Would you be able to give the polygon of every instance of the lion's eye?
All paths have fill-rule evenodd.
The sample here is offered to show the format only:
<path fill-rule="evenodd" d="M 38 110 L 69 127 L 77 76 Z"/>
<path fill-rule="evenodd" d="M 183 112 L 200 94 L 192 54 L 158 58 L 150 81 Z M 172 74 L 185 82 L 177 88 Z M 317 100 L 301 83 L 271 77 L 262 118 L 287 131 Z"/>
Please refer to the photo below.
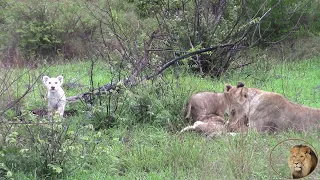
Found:
<path fill-rule="evenodd" d="M 57 82 L 54 83 L 57 84 Z"/>
<path fill-rule="evenodd" d="M 303 158 L 303 156 L 301 156 L 299 157 Z"/>
<path fill-rule="evenodd" d="M 51 82 L 48 83 L 51 84 Z"/>

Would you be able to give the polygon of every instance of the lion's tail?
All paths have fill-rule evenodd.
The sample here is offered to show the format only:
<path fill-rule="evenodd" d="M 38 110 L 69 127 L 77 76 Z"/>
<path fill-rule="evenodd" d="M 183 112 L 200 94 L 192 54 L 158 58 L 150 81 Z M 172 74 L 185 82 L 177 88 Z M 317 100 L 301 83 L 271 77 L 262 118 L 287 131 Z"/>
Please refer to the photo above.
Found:
<path fill-rule="evenodd" d="M 182 133 L 186 131 L 193 130 L 196 128 L 192 125 L 193 126 L 188 126 L 181 130 L 180 133 Z"/>

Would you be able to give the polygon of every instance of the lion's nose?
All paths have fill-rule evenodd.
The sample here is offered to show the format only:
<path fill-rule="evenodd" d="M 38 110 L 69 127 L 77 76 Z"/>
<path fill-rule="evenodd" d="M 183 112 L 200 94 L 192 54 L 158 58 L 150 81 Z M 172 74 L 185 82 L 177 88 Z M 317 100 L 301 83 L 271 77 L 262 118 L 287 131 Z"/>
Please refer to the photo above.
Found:
<path fill-rule="evenodd" d="M 55 90 L 55 87 L 53 86 L 52 85 L 51 90 Z"/>

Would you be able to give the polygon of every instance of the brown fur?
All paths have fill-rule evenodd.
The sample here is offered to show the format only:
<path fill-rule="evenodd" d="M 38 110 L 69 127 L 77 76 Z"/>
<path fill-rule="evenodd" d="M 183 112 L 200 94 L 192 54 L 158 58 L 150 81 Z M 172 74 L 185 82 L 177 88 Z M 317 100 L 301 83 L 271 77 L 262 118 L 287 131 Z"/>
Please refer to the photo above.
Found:
<path fill-rule="evenodd" d="M 249 123 L 249 127 L 254 129 L 260 132 L 269 132 L 285 130 L 292 129 L 298 131 L 307 130 L 311 127 L 319 129 L 320 121 L 320 109 L 313 108 L 297 104 L 290 101 L 286 99 L 281 95 L 276 93 L 263 91 L 255 88 L 237 87 L 226 85 L 226 89 L 225 93 L 229 100 L 230 104 L 230 111 L 234 110 L 234 114 L 230 113 L 230 117 L 229 121 L 233 122 L 240 118 L 247 117 Z"/>
<path fill-rule="evenodd" d="M 248 118 L 246 116 L 242 116 L 242 117 L 233 122 L 229 122 L 227 125 L 227 131 L 230 132 L 246 132 L 248 129 Z"/>
<path fill-rule="evenodd" d="M 310 147 L 302 145 L 296 145 L 290 148 L 290 155 L 288 160 L 288 164 L 290 168 L 291 174 L 294 180 L 295 179 L 302 178 L 308 175 L 316 168 L 318 160 L 315 154 Z"/>
<path fill-rule="evenodd" d="M 201 118 L 207 115 L 214 115 L 219 116 L 224 119 L 224 114 L 228 108 L 224 93 L 204 92 L 199 92 L 201 93 L 193 94 L 191 97 L 188 102 L 186 106 L 185 115 L 185 119 L 189 119 L 189 123 L 194 123 L 195 121 L 199 121 L 200 119 Z"/>
<path fill-rule="evenodd" d="M 228 107 L 230 112 L 229 117 L 229 127 L 228 127 L 230 131 L 238 131 L 242 132 L 246 130 L 247 130 L 248 123 L 248 119 L 246 115 L 244 113 L 243 106 L 246 104 L 247 100 L 247 90 L 242 88 L 244 87 L 243 83 L 238 83 L 238 85 L 236 86 L 232 86 L 229 84 L 226 85 L 224 93 L 226 98 L 226 100 L 228 103 Z"/>

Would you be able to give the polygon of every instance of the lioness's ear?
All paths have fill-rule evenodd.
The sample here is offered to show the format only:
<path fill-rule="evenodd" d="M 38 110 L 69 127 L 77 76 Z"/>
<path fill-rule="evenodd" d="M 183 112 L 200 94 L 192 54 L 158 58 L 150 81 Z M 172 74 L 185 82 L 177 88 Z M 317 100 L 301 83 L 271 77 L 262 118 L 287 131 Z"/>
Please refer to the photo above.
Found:
<path fill-rule="evenodd" d="M 226 84 L 225 88 L 225 92 L 229 92 L 229 90 L 233 87 L 229 84 Z"/>
<path fill-rule="evenodd" d="M 45 82 L 50 78 L 47 76 L 43 76 L 43 83 L 47 83 Z"/>
<path fill-rule="evenodd" d="M 238 82 L 237 87 L 237 88 L 244 87 L 244 84 L 242 82 Z"/>

